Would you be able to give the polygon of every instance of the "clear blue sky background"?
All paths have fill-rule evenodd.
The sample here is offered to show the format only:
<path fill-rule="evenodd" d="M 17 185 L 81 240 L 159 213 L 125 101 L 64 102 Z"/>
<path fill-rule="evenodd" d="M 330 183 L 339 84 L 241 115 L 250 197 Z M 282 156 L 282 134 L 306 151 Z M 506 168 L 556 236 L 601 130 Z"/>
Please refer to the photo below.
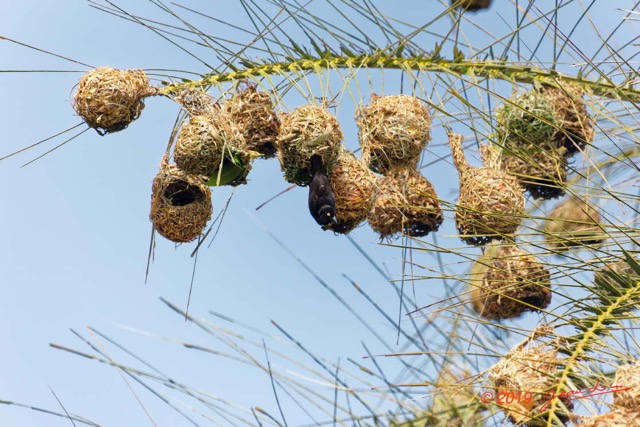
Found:
<path fill-rule="evenodd" d="M 114 369 L 48 347 L 50 341 L 91 352 L 68 331 L 70 327 L 89 337 L 88 324 L 106 333 L 182 381 L 248 407 L 257 405 L 276 413 L 268 377 L 258 371 L 121 329 L 118 324 L 215 347 L 211 340 L 160 303 L 159 295 L 185 308 L 193 264 L 191 244 L 178 248 L 159 237 L 148 283 L 144 283 L 150 228 L 148 217 L 151 184 L 179 109 L 169 99 L 150 99 L 140 119 L 123 132 L 103 137 L 91 131 L 24 169 L 19 166 L 45 150 L 40 148 L 0 163 L 0 180 L 3 196 L 0 206 L 0 398 L 59 411 L 50 386 L 68 410 L 107 426 L 152 425 L 123 380 Z M 276 160 L 256 162 L 248 185 L 238 188 L 216 241 L 200 253 L 191 303 L 190 313 L 205 316 L 210 309 L 277 334 L 268 321 L 275 320 L 313 351 L 332 361 L 349 357 L 359 360 L 365 354 L 360 341 L 367 341 L 373 353 L 385 351 L 361 325 L 263 230 L 265 226 L 343 295 L 392 344 L 396 334 L 349 285 L 342 273 L 354 279 L 392 316 L 398 316 L 398 300 L 394 291 L 345 238 L 322 232 L 307 213 L 307 189 L 295 189 L 255 213 L 255 207 L 286 186 Z M 125 68 L 170 68 L 206 72 L 202 65 L 148 30 L 98 11 L 81 0 L 0 2 L 0 34 L 92 65 Z M 70 104 L 74 86 L 86 68 L 0 40 L 0 69 L 76 70 L 80 73 L 0 73 L 2 134 L 0 154 L 10 153 L 78 123 Z M 353 238 L 396 278 L 401 272 L 402 250 L 377 244 L 378 239 L 366 226 L 353 232 Z M 69 422 L 18 408 L 0 405 L 0 426 L 69 426 Z M 426 22 L 444 10 L 440 2 L 399 1 L 392 13 L 415 24 Z M 425 172 L 443 198 L 452 201 L 456 198 L 456 173 L 446 161 Z M 138 387 L 137 391 L 158 426 L 188 425 L 183 418 Z M 237 2 L 186 2 L 232 22 L 247 26 Z M 506 1 L 496 0 L 497 5 L 475 20 L 505 27 L 498 15 L 513 21 L 513 5 Z M 337 111 L 350 149 L 358 147 L 352 106 L 346 103 Z M 418 301 L 426 304 L 446 295 L 441 280 L 417 282 Z M 599 25 L 610 26 L 619 22 L 621 14 L 612 5 L 590 14 L 603 20 Z M 438 239 L 443 245 L 458 247 L 450 211 Z M 425 163 L 446 153 L 441 128 L 424 159 Z M 145 17 L 163 16 L 147 2 L 128 2 Z M 214 216 L 227 200 L 229 189 L 214 189 Z M 224 37 L 236 37 L 228 28 L 208 23 L 207 32 Z M 419 253 L 414 260 L 421 265 L 437 265 L 432 254 Z M 389 74 L 385 89 L 391 94 L 398 90 L 396 74 Z M 115 360 L 131 361 L 120 353 L 109 350 Z M 436 40 L 424 37 L 425 49 L 431 49 Z M 619 2 L 615 6 L 632 8 L 632 1 Z M 462 263 L 452 269 L 464 272 L 468 264 Z M 296 107 L 293 96 L 286 106 Z M 537 314 L 526 318 L 536 322 Z M 53 147 L 55 140 L 42 146 Z"/>

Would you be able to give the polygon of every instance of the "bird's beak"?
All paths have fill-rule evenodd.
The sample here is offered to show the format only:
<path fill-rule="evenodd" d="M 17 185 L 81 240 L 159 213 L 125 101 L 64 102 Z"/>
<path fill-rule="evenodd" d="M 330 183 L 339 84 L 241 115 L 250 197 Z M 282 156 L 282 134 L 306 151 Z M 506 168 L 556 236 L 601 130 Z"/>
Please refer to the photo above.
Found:
<path fill-rule="evenodd" d="M 338 221 L 335 215 L 331 218 L 332 225 L 334 225 L 338 223 Z"/>

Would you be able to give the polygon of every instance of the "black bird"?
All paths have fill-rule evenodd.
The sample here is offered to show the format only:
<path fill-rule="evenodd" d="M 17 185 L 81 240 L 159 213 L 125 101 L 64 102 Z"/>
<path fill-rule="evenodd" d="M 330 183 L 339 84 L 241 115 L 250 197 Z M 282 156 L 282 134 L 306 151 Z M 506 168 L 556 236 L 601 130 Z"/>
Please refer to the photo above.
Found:
<path fill-rule="evenodd" d="M 311 165 L 310 172 L 312 177 L 310 185 L 309 198 L 308 202 L 310 212 L 317 223 L 325 228 L 330 228 L 337 223 L 335 212 L 335 199 L 328 177 L 322 172 L 322 160 L 320 156 L 316 154 L 310 158 Z"/>

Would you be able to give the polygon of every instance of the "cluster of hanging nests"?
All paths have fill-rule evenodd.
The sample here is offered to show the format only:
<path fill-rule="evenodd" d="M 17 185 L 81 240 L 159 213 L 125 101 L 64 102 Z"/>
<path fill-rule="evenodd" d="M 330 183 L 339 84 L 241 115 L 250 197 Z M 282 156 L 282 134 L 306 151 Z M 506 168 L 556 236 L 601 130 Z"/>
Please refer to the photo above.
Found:
<path fill-rule="evenodd" d="M 500 161 L 500 168 L 517 177 L 521 185 L 536 199 L 552 199 L 563 195 L 566 184 L 568 160 L 593 140 L 594 131 L 580 92 L 569 85 L 561 88 L 542 85 L 527 92 L 515 95 L 497 110 L 496 147 L 501 152 Z"/>
<path fill-rule="evenodd" d="M 332 230 L 345 235 L 366 221 L 382 239 L 403 236 L 422 237 L 438 230 L 444 218 L 439 199 L 432 184 L 419 172 L 420 157 L 430 140 L 431 116 L 426 104 L 419 98 L 407 95 L 371 96 L 370 104 L 359 106 L 355 115 L 362 154 L 360 159 L 343 146 L 344 137 L 338 121 L 324 106 L 303 105 L 286 114 L 275 114 L 272 95 L 250 84 L 239 85 L 229 98 L 216 103 L 207 93 L 192 87 L 172 97 L 189 114 L 176 135 L 173 152 L 165 155 L 153 184 L 150 216 L 156 231 L 173 242 L 189 242 L 201 235 L 212 213 L 211 186 L 245 184 L 253 159 L 278 157 L 286 181 L 302 186 L 310 184 L 310 157 L 319 155 L 335 196 L 337 223 Z M 535 198 L 556 198 L 564 192 L 567 159 L 593 141 L 594 132 L 580 93 L 571 87 L 541 86 L 523 94 L 519 92 L 497 110 L 497 126 L 493 144 L 480 146 L 483 167 L 468 165 L 462 146 L 463 137 L 450 131 L 449 136 L 453 162 L 459 173 L 460 189 L 454 217 L 461 240 L 472 246 L 490 245 L 471 271 L 472 309 L 487 319 L 513 318 L 528 310 L 543 310 L 550 302 L 550 275 L 537 259 L 516 247 L 514 236 L 525 215 L 525 191 Z M 124 129 L 141 114 L 146 96 L 159 95 L 159 89 L 152 86 L 142 70 L 119 70 L 104 67 L 88 72 L 80 81 L 74 101 L 75 110 L 89 126 L 104 134 Z M 552 211 L 544 229 L 548 246 L 555 251 L 570 250 L 578 246 L 601 244 L 603 234 L 598 211 L 585 200 L 573 197 L 563 202 Z"/>
<path fill-rule="evenodd" d="M 310 157 L 320 155 L 335 196 L 337 222 L 332 231 L 346 234 L 366 221 L 383 239 L 404 235 L 420 238 L 438 230 L 444 217 L 434 186 L 418 171 L 420 158 L 430 140 L 431 116 L 426 104 L 417 97 L 405 95 L 371 96 L 370 104 L 360 106 L 356 112 L 361 159 L 345 148 L 339 121 L 323 106 L 303 105 L 287 114 L 275 114 L 272 95 L 248 83 L 220 103 L 201 90 L 188 89 L 172 97 L 189 114 L 176 135 L 174 148 L 163 157 L 157 176 L 153 179 L 150 218 L 157 232 L 173 242 L 190 242 L 201 235 L 212 215 L 211 186 L 246 184 L 253 159 L 278 157 L 286 181 L 305 187 L 310 184 Z M 461 241 L 485 249 L 473 265 L 469 277 L 471 309 L 490 320 L 514 318 L 525 312 L 545 309 L 551 302 L 551 274 L 537 258 L 516 246 L 515 235 L 525 215 L 525 192 L 535 199 L 554 199 L 565 193 L 568 160 L 594 140 L 594 131 L 580 92 L 573 88 L 541 86 L 524 93 L 517 93 L 496 111 L 496 133 L 492 144 L 479 147 L 483 165 L 479 168 L 468 164 L 462 147 L 463 137 L 450 131 L 448 135 L 454 164 L 459 174 L 460 187 L 454 217 Z M 145 98 L 160 94 L 141 70 L 117 70 L 103 66 L 84 75 L 75 94 L 74 108 L 89 126 L 104 134 L 123 130 L 142 113 Z M 604 235 L 598 210 L 586 199 L 573 196 L 553 208 L 543 228 L 547 246 L 557 253 L 583 246 L 602 244 Z M 519 347 L 505 356 L 491 371 L 495 390 L 545 391 L 554 385 L 550 379 L 562 363 L 555 350 L 542 346 Z M 640 417 L 640 363 L 619 368 L 615 382 L 635 389 L 614 394 L 614 409 L 608 414 L 583 419 L 583 426 L 623 425 Z M 609 265 L 595 275 L 602 298 L 623 292 L 620 278 L 635 274 L 626 261 Z M 513 421 L 533 426 L 545 402 L 536 398 L 524 406 L 521 401 L 502 408 Z M 559 403 L 570 411 L 570 402 Z"/>
<path fill-rule="evenodd" d="M 170 155 L 163 157 L 159 173 L 153 182 L 151 219 L 157 232 L 175 242 L 189 242 L 201 235 L 211 215 L 211 196 L 209 186 L 245 184 L 254 158 L 278 158 L 286 181 L 302 186 L 310 184 L 310 157 L 320 155 L 335 197 L 337 224 L 332 228 L 335 233 L 347 234 L 367 220 L 383 239 L 402 234 L 419 237 L 439 229 L 443 216 L 434 188 L 418 171 L 419 157 L 430 139 L 430 114 L 425 104 L 417 98 L 405 95 L 372 96 L 371 104 L 360 108 L 357 115 L 363 158 L 359 159 L 343 146 L 344 137 L 338 121 L 324 106 L 303 105 L 287 114 L 276 115 L 271 95 L 248 84 L 223 102 L 216 102 L 205 92 L 191 88 L 172 97 L 188 114 L 175 139 L 172 155 L 175 164 L 170 164 Z M 122 130 L 138 117 L 144 107 L 144 99 L 160 92 L 150 84 L 143 70 L 117 70 L 102 66 L 86 74 L 80 81 L 74 100 L 75 109 L 88 125 L 103 134 Z"/>
<path fill-rule="evenodd" d="M 514 347 L 497 363 L 488 371 L 490 384 L 495 396 L 514 397 L 500 399 L 500 407 L 507 417 L 516 425 L 537 426 L 547 426 L 551 411 L 554 417 L 563 423 L 580 418 L 582 427 L 619 427 L 640 426 L 640 359 L 618 366 L 613 381 L 598 383 L 594 394 L 606 392 L 613 394 L 613 402 L 610 412 L 599 415 L 579 417 L 571 414 L 576 393 L 586 397 L 591 393 L 588 388 L 594 384 L 585 385 L 586 393 L 583 393 L 577 383 L 562 381 L 562 373 L 568 363 L 576 364 L 561 356 L 559 350 L 568 344 L 548 327 L 544 326 L 533 331 L 530 337 Z"/>
<path fill-rule="evenodd" d="M 484 167 L 472 167 L 467 164 L 462 151 L 462 138 L 458 135 L 450 134 L 454 163 L 460 172 L 460 195 L 456 207 L 456 223 L 462 240 L 470 244 L 483 245 L 496 240 L 475 263 L 471 270 L 470 287 L 471 305 L 475 312 L 488 319 L 504 319 L 516 317 L 526 311 L 543 310 L 551 301 L 550 274 L 539 260 L 515 246 L 515 233 L 525 215 L 524 192 L 536 199 L 553 199 L 564 195 L 567 182 L 568 159 L 580 152 L 594 139 L 593 127 L 580 92 L 570 86 L 560 87 L 541 86 L 524 93 L 517 93 L 496 111 L 496 133 L 493 144 L 480 147 Z M 543 227 L 544 238 L 550 251 L 558 253 L 586 246 L 597 246 L 603 243 L 605 235 L 601 222 L 599 210 L 585 198 L 572 196 L 557 205 L 550 213 Z"/>

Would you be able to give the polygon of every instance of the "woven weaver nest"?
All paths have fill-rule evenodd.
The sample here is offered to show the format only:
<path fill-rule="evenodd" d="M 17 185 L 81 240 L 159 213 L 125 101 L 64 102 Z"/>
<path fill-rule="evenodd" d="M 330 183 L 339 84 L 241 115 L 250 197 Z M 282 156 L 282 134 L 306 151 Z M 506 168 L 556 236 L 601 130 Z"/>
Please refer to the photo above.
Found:
<path fill-rule="evenodd" d="M 502 150 L 499 163 L 499 168 L 504 171 L 515 176 L 523 188 L 535 199 L 553 199 L 564 195 L 564 188 L 566 184 L 567 170 L 567 161 L 564 154 L 565 149 L 555 149 L 543 144 L 536 146 L 530 144 L 526 146 L 513 146 L 509 149 Z"/>
<path fill-rule="evenodd" d="M 189 242 L 200 236 L 212 214 L 211 190 L 204 184 L 203 177 L 186 174 L 175 166 L 167 164 L 165 158 L 158 174 L 153 180 L 150 218 L 156 231 L 166 238 L 176 243 Z"/>
<path fill-rule="evenodd" d="M 276 142 L 280 127 L 279 117 L 275 114 L 273 104 L 269 93 L 262 91 L 258 91 L 255 85 L 249 85 L 245 89 L 235 93 L 233 97 L 222 103 L 222 109 L 228 113 L 243 135 L 247 145 L 248 149 L 259 153 L 265 158 L 270 158 L 276 156 Z"/>
<path fill-rule="evenodd" d="M 191 116 L 188 122 L 183 125 L 177 139 L 174 155 L 174 159 L 178 167 L 187 173 L 197 175 L 206 175 L 209 179 L 209 185 L 237 185 L 246 183 L 246 177 L 251 169 L 252 154 L 247 150 L 244 138 L 232 121 L 228 114 L 215 107 L 206 113 Z"/>
<path fill-rule="evenodd" d="M 488 166 L 480 168 L 470 166 L 466 161 L 462 147 L 462 136 L 449 132 L 449 141 L 453 155 L 453 160 L 460 176 L 460 192 L 455 211 L 455 219 L 460 238 L 463 242 L 473 245 L 484 245 L 492 240 L 510 238 L 519 226 L 524 215 L 525 200 L 524 193 L 515 177 L 507 173 Z M 485 158 L 485 164 L 491 164 L 489 160 Z M 483 153 L 490 152 L 484 148 Z"/>
<path fill-rule="evenodd" d="M 559 251 L 568 251 L 577 247 L 584 246 L 599 246 L 607 238 L 600 224 L 600 214 L 596 208 L 582 199 L 570 198 L 560 203 L 552 210 L 544 224 L 545 239 L 548 247 L 552 250 Z"/>
<path fill-rule="evenodd" d="M 616 372 L 612 388 L 619 387 L 622 389 L 614 393 L 614 406 L 627 409 L 637 413 L 640 412 L 640 361 L 636 360 L 633 364 L 619 366 Z"/>
<path fill-rule="evenodd" d="M 551 403 L 547 394 L 557 386 L 558 381 L 555 375 L 564 362 L 557 355 L 557 343 L 547 344 L 543 343 L 529 344 L 530 338 L 512 349 L 495 365 L 490 370 L 491 387 L 495 389 L 496 395 L 512 393 L 520 393 L 521 398 L 512 400 L 504 399 L 500 402 L 500 407 L 511 421 L 518 425 L 535 426 L 547 426 L 547 411 Z M 572 405 L 569 398 L 558 398 L 556 411 L 555 415 L 561 420 L 568 421 L 567 410 L 572 410 Z"/>
<path fill-rule="evenodd" d="M 624 409 L 613 409 L 611 412 L 595 416 L 586 417 L 582 417 L 580 427 L 640 427 L 640 411 L 632 411 Z"/>
<path fill-rule="evenodd" d="M 415 97 L 406 95 L 390 95 L 381 97 L 373 94 L 369 105 L 360 107 L 355 115 L 359 129 L 359 140 L 363 152 L 362 159 L 374 172 L 385 173 L 392 169 L 412 167 L 416 167 L 422 151 L 430 141 L 430 132 L 431 120 L 429 111 L 422 101 Z"/>
<path fill-rule="evenodd" d="M 455 7 L 469 11 L 476 11 L 489 8 L 491 4 L 491 0 L 451 0 L 451 5 Z"/>
<path fill-rule="evenodd" d="M 342 234 L 347 234 L 365 220 L 372 207 L 375 184 L 375 177 L 371 171 L 346 148 L 342 148 L 329 177 L 330 183 L 335 197 L 336 217 L 338 221 L 332 228 L 333 231 Z"/>
<path fill-rule="evenodd" d="M 390 238 L 402 232 L 408 236 L 417 237 L 427 236 L 431 231 L 437 231 L 443 220 L 443 214 L 434 188 L 429 181 L 425 178 L 415 169 L 402 169 L 393 171 L 384 176 L 377 177 L 373 206 L 367 218 L 372 229 L 379 234 L 381 238 Z"/>
<path fill-rule="evenodd" d="M 505 319 L 517 317 L 526 311 L 535 311 L 546 308 L 551 300 L 550 273 L 535 257 L 519 249 L 514 245 L 510 244 L 506 245 L 490 244 L 486 249 L 484 253 L 474 264 L 471 270 L 469 282 L 471 287 L 471 296 L 472 306 L 475 312 L 488 319 Z"/>
<path fill-rule="evenodd" d="M 534 88 L 528 92 L 516 95 L 496 111 L 498 125 L 497 132 L 500 139 L 505 145 L 510 144 L 526 146 L 546 144 L 556 149 L 565 148 L 567 156 L 571 156 L 593 140 L 594 132 L 588 112 L 579 90 L 568 85 L 561 88 L 546 86 Z"/>
<path fill-rule="evenodd" d="M 73 107 L 76 112 L 90 127 L 95 129 L 101 134 L 117 132 L 122 130 L 139 117 L 144 107 L 144 98 L 156 94 L 157 90 L 151 86 L 143 70 L 120 70 L 107 67 L 100 67 L 86 73 L 80 80 L 74 98 Z"/>
<path fill-rule="evenodd" d="M 278 156 L 285 178 L 288 182 L 303 186 L 307 186 L 310 182 L 310 158 L 317 153 L 322 159 L 322 164 L 327 168 L 329 175 L 342 146 L 343 134 L 336 118 L 324 108 L 312 105 L 306 105 L 297 108 L 288 114 L 284 114 L 281 118 L 280 132 L 277 139 Z"/>
<path fill-rule="evenodd" d="M 173 100 L 179 104 L 190 116 L 193 116 L 215 112 L 219 107 L 214 99 L 210 95 L 203 91 L 196 88 L 187 87 L 174 96 L 173 95 Z"/>

